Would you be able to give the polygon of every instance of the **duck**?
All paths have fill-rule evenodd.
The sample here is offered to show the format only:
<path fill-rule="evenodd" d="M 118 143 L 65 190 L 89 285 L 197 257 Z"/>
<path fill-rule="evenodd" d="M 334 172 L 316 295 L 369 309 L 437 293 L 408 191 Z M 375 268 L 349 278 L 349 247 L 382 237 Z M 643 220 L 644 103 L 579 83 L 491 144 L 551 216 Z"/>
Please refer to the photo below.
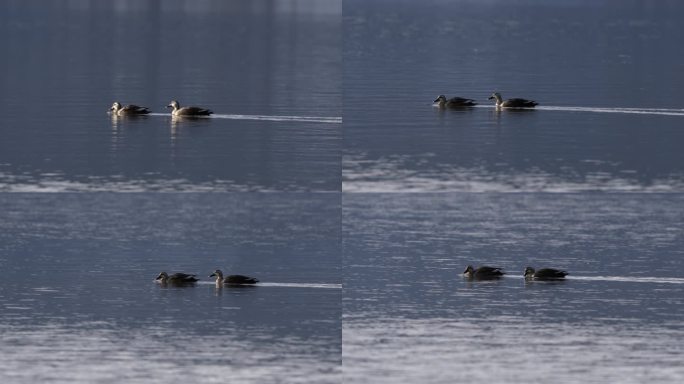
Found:
<path fill-rule="evenodd" d="M 531 267 L 526 267 L 524 272 L 524 276 L 526 279 L 549 280 L 558 280 L 563 279 L 569 274 L 565 271 L 551 268 L 544 268 L 537 270 Z"/>
<path fill-rule="evenodd" d="M 147 107 L 143 107 L 131 104 L 123 106 L 118 102 L 114 102 L 109 110 L 112 115 L 123 116 L 141 115 L 145 115 L 151 113 Z"/>
<path fill-rule="evenodd" d="M 445 95 L 439 95 L 434 101 L 434 103 L 438 103 L 438 108 L 458 108 L 469 107 L 477 105 L 476 101 L 471 99 L 463 98 L 459 97 L 455 97 L 447 99 Z"/>
<path fill-rule="evenodd" d="M 476 269 L 472 265 L 468 265 L 463 274 L 466 277 L 472 279 L 496 279 L 504 276 L 505 272 L 501 268 L 485 266 L 482 266 Z"/>
<path fill-rule="evenodd" d="M 494 92 L 487 100 L 496 100 L 496 108 L 533 108 L 539 104 L 535 101 L 519 98 L 515 98 L 504 100 L 499 92 Z"/>
<path fill-rule="evenodd" d="M 247 276 L 241 275 L 229 275 L 224 277 L 223 273 L 220 269 L 216 269 L 209 277 L 215 277 L 217 286 L 223 284 L 230 285 L 253 285 L 260 281 L 255 278 Z"/>
<path fill-rule="evenodd" d="M 207 116 L 212 115 L 213 111 L 204 108 L 191 106 L 189 107 L 181 107 L 177 100 L 172 100 L 166 108 L 173 108 L 172 113 L 173 116 L 187 116 L 185 117 L 194 116 Z"/>
<path fill-rule="evenodd" d="M 180 273 L 176 273 L 169 275 L 165 272 L 161 272 L 155 280 L 163 284 L 184 285 L 188 285 L 193 284 L 200 280 L 194 276 L 197 276 L 193 274 Z"/>

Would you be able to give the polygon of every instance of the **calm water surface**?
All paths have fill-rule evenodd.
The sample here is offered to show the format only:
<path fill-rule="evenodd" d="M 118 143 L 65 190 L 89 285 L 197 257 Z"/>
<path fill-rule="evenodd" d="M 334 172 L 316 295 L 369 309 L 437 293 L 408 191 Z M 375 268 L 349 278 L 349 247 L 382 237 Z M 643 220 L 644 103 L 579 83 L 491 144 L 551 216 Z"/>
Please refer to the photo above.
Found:
<path fill-rule="evenodd" d="M 466 382 L 510 383 L 522 382 L 543 383 L 611 382 L 632 383 L 672 383 L 684 380 L 681 361 L 684 339 L 684 231 L 684 196 L 668 194 L 449 194 L 345 194 L 343 213 L 343 261 L 345 268 L 343 311 L 343 351 L 345 383 L 443 383 Z M 549 266 L 568 270 L 571 274 L 565 282 L 525 282 L 521 274 L 527 265 L 537 267 Z M 460 275 L 467 264 L 500 266 L 510 274 L 499 281 L 471 282 Z"/>
<path fill-rule="evenodd" d="M 168 382 L 327 383 L 341 382 L 341 331 L 340 194 L 92 194 L 0 194 L 0 267 L 4 273 L 0 291 L 0 364 L 5 382 L 20 383 L 55 382 L 59 383 Z M 246 274 L 260 278 L 259 286 L 241 289 L 217 289 L 207 276 L 217 267 L 227 272 Z M 161 287 L 152 280 L 160 271 L 197 273 L 202 281 L 193 288 Z"/>
<path fill-rule="evenodd" d="M 684 87 L 683 4 L 676 2 L 567 0 L 563 1 L 368 1 L 346 1 L 343 15 L 344 107 L 343 192 L 343 247 L 345 278 L 343 306 L 343 354 L 345 382 L 352 383 L 550 383 L 671 383 L 684 381 L 682 362 L 684 335 L 684 231 L 684 155 L 679 145 L 684 139 L 684 107 L 677 93 Z M 496 111 L 487 97 L 495 90 L 507 97 L 524 97 L 541 103 L 535 111 Z M 526 282 L 521 275 L 526 266 L 566 268 L 572 275 L 560 283 Z M 468 264 L 500 266 L 510 273 L 500 281 L 470 282 L 460 275 Z M 430 105 L 439 94 L 475 98 L 481 105 L 466 110 L 442 111 Z"/>
<path fill-rule="evenodd" d="M 341 1 L 200 1 L 179 0 L 163 1 L 118 0 L 102 2 L 78 1 L 7 1 L 0 4 L 0 48 L 4 53 L 0 65 L 0 171 L 0 191 L 283 191 L 340 190 L 341 107 Z M 216 114 L 210 119 L 173 121 L 165 108 L 173 98 L 183 105 L 198 105 L 212 109 Z M 114 101 L 148 106 L 156 114 L 142 119 L 110 119 L 106 112 Z"/>
<path fill-rule="evenodd" d="M 684 106 L 678 94 L 684 86 L 684 52 L 680 47 L 684 34 L 684 4 L 677 2 L 567 0 L 550 2 L 530 0 L 452 1 L 431 0 L 422 2 L 381 0 L 371 1 L 351 0 L 345 4 L 343 21 L 344 91 L 345 120 L 344 127 L 343 190 L 353 192 L 488 191 L 566 192 L 571 191 L 630 191 L 651 192 L 684 191 L 684 155 L 677 144 L 684 140 Z M 536 100 L 541 107 L 531 112 L 495 111 L 488 97 L 496 89 L 506 98 L 521 97 Z M 480 103 L 479 107 L 461 111 L 440 111 L 430 105 L 439 94 L 472 98 Z"/>

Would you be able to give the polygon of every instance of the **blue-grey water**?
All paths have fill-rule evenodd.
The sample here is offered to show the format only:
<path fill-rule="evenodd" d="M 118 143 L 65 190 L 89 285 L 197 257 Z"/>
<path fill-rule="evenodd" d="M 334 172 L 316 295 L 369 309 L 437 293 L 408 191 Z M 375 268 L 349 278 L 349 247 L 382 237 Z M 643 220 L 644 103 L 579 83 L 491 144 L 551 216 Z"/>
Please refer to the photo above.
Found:
<path fill-rule="evenodd" d="M 235 382 L 258 383 L 339 383 L 341 374 L 341 323 L 340 194 L 125 194 L 93 193 L 25 194 L 0 194 L 0 269 L 3 277 L 0 286 L 0 368 L 5 383 L 104 383 Z M 255 288 L 216 288 L 208 276 L 215 268 L 256 277 L 261 281 Z M 201 280 L 195 287 L 163 287 L 153 281 L 160 271 L 196 273 Z"/>
<path fill-rule="evenodd" d="M 610 382 L 633 383 L 676 383 L 684 377 L 682 362 L 684 335 L 684 242 L 684 197 L 679 195 L 645 194 L 512 194 L 488 193 L 378 194 L 345 194 L 343 206 L 343 259 L 345 278 L 343 301 L 343 347 L 344 377 L 346 383 L 443 383 L 466 382 L 508 383 L 591 383 Z M 571 273 L 564 282 L 527 282 L 521 277 L 525 266 L 561 268 Z M 468 264 L 499 266 L 509 274 L 499 281 L 468 281 L 460 275 Z"/>
<path fill-rule="evenodd" d="M 341 135 L 341 0 L 251 1 L 193 0 L 32 1 L 3 1 L 0 5 L 0 108 L 0 191 L 288 191 L 339 190 Z M 216 114 L 208 119 L 173 121 L 165 107 L 173 98 L 183 105 L 197 105 L 212 109 Z M 110 118 L 106 112 L 114 101 L 150 107 L 155 114 L 139 119 Z"/>
<path fill-rule="evenodd" d="M 537 383 L 672 383 L 683 381 L 684 201 L 684 108 L 678 92 L 684 88 L 684 4 L 675 1 L 505 0 L 344 0 L 250 1 L 192 0 L 6 1 L 0 4 L 0 207 L 0 371 L 7 382 L 109 383 L 114 382 L 380 383 L 528 382 Z M 207 276 L 216 268 L 260 278 L 257 288 L 217 289 Z M 494 91 L 540 102 L 533 111 L 497 111 L 487 98 Z M 520 276 L 527 265 L 568 269 L 570 277 L 564 282 L 527 282 Z M 165 106 L 173 99 L 214 110 L 211 118 L 173 120 Z M 461 273 L 467 264 L 499 266 L 509 273 L 501 281 L 464 281 Z M 152 280 L 161 271 L 197 273 L 202 280 L 193 287 L 163 287 Z M 114 118 L 105 113 L 113 101 L 149 106 L 154 113 L 142 118 Z M 477 99 L 478 107 L 442 111 L 432 104 L 438 94 Z"/>
<path fill-rule="evenodd" d="M 684 139 L 684 105 L 679 94 L 684 87 L 683 3 L 668 1 L 429 0 L 425 1 L 347 0 L 343 12 L 344 143 L 343 148 L 343 345 L 344 379 L 346 383 L 607 383 L 673 383 L 683 381 L 684 305 L 684 154 L 679 145 Z M 527 282 L 521 277 L 525 266 L 561 268 L 571 272 L 566 282 Z M 460 275 L 468 264 L 498 266 L 509 272 L 501 281 L 469 282 Z M 487 98 L 495 90 L 505 98 L 520 97 L 538 101 L 535 111 L 497 111 Z M 461 110 L 441 110 L 431 105 L 439 94 L 477 99 L 479 106 Z"/>
<path fill-rule="evenodd" d="M 343 23 L 344 107 L 343 190 L 352 192 L 491 191 L 567 192 L 582 191 L 684 192 L 684 154 L 678 144 L 684 140 L 684 105 L 679 94 L 684 87 L 684 51 L 680 48 L 684 35 L 684 5 L 679 2 L 566 0 L 553 2 L 533 0 L 443 1 L 350 0 L 345 2 Z M 496 89 L 506 98 L 519 97 L 535 100 L 540 104 L 536 111 L 495 111 L 488 97 Z M 439 94 L 477 99 L 479 107 L 457 111 L 442 111 L 430 105 Z"/>

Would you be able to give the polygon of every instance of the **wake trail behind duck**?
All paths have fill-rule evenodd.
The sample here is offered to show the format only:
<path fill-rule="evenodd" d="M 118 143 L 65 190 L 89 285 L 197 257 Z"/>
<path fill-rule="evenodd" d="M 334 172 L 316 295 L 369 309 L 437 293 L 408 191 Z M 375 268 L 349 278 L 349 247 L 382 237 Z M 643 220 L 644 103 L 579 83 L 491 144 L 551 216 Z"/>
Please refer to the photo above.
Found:
<path fill-rule="evenodd" d="M 296 288 L 326 289 L 342 289 L 342 284 L 315 283 L 289 283 L 267 282 L 260 282 L 253 285 L 245 285 L 245 287 L 273 287 Z M 215 282 L 211 281 L 202 281 L 197 284 L 215 285 Z"/>
<path fill-rule="evenodd" d="M 540 110 L 557 111 L 583 112 L 604 113 L 638 114 L 656 115 L 679 116 L 684 116 L 684 109 L 647 108 L 602 108 L 588 107 L 556 106 L 539 106 L 535 108 Z"/>
<path fill-rule="evenodd" d="M 342 117 L 308 116 L 293 116 L 271 115 L 254 115 L 232 114 L 212 114 L 211 116 L 193 117 L 194 118 L 219 119 L 244 120 L 276 121 L 287 122 L 304 122 L 317 123 L 342 124 Z M 171 116 L 167 113 L 151 113 L 147 116 Z"/>
<path fill-rule="evenodd" d="M 576 280 L 591 281 L 605 281 L 628 282 L 648 283 L 671 284 L 684 284 L 684 278 L 662 277 L 640 277 L 618 276 L 567 276 L 566 279 Z"/>
<path fill-rule="evenodd" d="M 258 286 L 269 287 L 280 287 L 303 288 L 310 288 L 331 289 L 342 289 L 342 284 L 335 284 L 313 283 L 280 283 L 274 282 L 276 283 L 258 283 Z"/>
<path fill-rule="evenodd" d="M 626 282 L 644 283 L 667 284 L 684 284 L 684 278 L 670 277 L 641 277 L 619 276 L 583 276 L 569 275 L 564 278 L 566 279 L 550 280 L 531 280 L 535 282 L 560 282 L 573 280 L 586 281 L 603 281 Z M 513 278 L 518 278 L 522 279 L 525 277 L 521 275 L 507 275 L 504 277 Z"/>
<path fill-rule="evenodd" d="M 533 108 L 522 108 L 519 110 L 530 110 L 553 111 L 578 112 L 601 113 L 633 114 L 657 115 L 676 116 L 684 116 L 684 109 L 662 108 L 642 108 L 604 107 L 592 107 L 570 106 L 549 106 L 544 105 Z M 479 105 L 476 107 L 485 108 L 493 108 L 493 105 Z"/>

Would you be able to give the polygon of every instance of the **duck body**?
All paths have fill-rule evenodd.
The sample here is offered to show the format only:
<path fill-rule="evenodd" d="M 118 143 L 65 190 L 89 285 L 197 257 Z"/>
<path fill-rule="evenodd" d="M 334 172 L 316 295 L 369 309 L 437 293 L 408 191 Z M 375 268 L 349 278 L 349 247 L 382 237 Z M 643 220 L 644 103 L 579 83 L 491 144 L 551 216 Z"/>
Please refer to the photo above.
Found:
<path fill-rule="evenodd" d="M 549 280 L 558 280 L 563 279 L 569 274 L 565 271 L 551 268 L 544 268 L 537 270 L 531 267 L 527 267 L 524 272 L 524 276 L 526 279 Z"/>
<path fill-rule="evenodd" d="M 475 279 L 497 279 L 502 277 L 506 274 L 501 268 L 486 266 L 482 266 L 476 269 L 472 266 L 468 265 L 463 274 L 466 278 Z"/>
<path fill-rule="evenodd" d="M 176 273 L 169 275 L 165 272 L 161 272 L 155 280 L 163 284 L 182 285 L 186 285 L 193 284 L 200 280 L 195 277 L 196 275 L 192 274 L 180 273 Z"/>
<path fill-rule="evenodd" d="M 228 275 L 223 280 L 224 284 L 236 285 L 251 284 L 256 284 L 259 280 L 255 278 L 247 276 L 241 275 Z"/>
<path fill-rule="evenodd" d="M 243 275 L 228 275 L 224 277 L 222 271 L 217 269 L 208 277 L 216 277 L 216 285 L 253 285 L 259 282 L 259 280 L 255 278 Z"/>
<path fill-rule="evenodd" d="M 189 107 L 180 107 L 180 105 L 177 101 L 173 100 L 166 108 L 172 108 L 172 116 L 182 116 L 186 117 L 199 116 L 208 116 L 214 113 L 213 111 L 204 108 L 191 106 Z"/>
<path fill-rule="evenodd" d="M 514 98 L 505 100 L 504 101 L 499 92 L 495 92 L 487 99 L 491 100 L 495 100 L 497 108 L 533 108 L 539 104 L 535 101 L 520 98 Z"/>
<path fill-rule="evenodd" d="M 147 107 L 143 107 L 131 104 L 123 106 L 118 102 L 114 102 L 109 110 L 112 115 L 122 116 L 126 116 L 145 115 L 151 113 Z"/>
<path fill-rule="evenodd" d="M 475 100 L 459 97 L 455 97 L 447 99 L 445 95 L 439 95 L 434 101 L 438 106 L 440 108 L 458 108 L 471 107 L 477 105 L 477 103 Z"/>

